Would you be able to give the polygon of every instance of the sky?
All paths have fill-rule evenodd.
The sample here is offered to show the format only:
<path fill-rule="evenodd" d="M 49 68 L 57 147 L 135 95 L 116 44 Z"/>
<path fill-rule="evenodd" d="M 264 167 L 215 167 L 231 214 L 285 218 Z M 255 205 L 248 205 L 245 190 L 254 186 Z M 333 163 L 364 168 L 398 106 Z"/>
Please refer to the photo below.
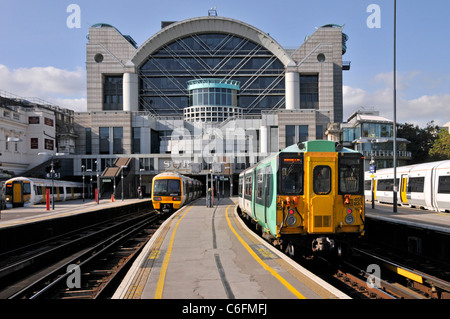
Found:
<path fill-rule="evenodd" d="M 252 25 L 269 34 L 282 46 L 289 49 L 297 48 L 320 26 L 331 23 L 344 25 L 343 32 L 349 36 L 346 53 L 342 60 L 351 62 L 351 70 L 343 72 L 343 86 L 344 120 L 355 111 L 362 108 L 378 110 L 381 116 L 393 119 L 394 6 L 394 0 L 280 0 L 276 1 L 260 0 L 130 0 L 126 1 L 108 0 L 0 0 L 0 90 L 26 98 L 36 97 L 78 111 L 86 111 L 86 37 L 90 26 L 101 22 L 113 25 L 123 34 L 131 36 L 141 46 L 147 39 L 160 30 L 161 21 L 179 21 L 190 18 L 208 15 L 208 10 L 215 7 L 219 16 L 232 18 Z M 431 121 L 440 126 L 450 121 L 450 15 L 450 0 L 397 0 L 396 66 L 397 74 L 397 88 L 396 119 L 398 123 L 411 123 L 423 127 Z M 79 20 L 74 20 L 71 4 L 77 5 L 80 9 Z M 74 21 L 80 21 L 80 25 L 73 25 Z"/>

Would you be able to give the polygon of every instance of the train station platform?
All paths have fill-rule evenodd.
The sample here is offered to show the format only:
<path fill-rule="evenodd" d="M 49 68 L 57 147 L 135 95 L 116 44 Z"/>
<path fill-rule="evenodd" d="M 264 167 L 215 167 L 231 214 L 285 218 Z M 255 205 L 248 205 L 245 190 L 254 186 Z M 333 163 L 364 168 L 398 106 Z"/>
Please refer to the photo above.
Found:
<path fill-rule="evenodd" d="M 6 209 L 0 212 L 0 228 L 15 226 L 23 224 L 63 217 L 105 209 L 129 205 L 139 202 L 146 201 L 151 205 L 151 199 L 125 199 L 124 200 L 118 199 L 111 201 L 111 199 L 101 199 L 99 203 L 92 199 L 86 199 L 84 202 L 82 199 L 56 202 L 53 210 L 50 205 L 50 210 L 46 210 L 46 204 L 38 204 L 25 207 L 18 207 Z"/>
<path fill-rule="evenodd" d="M 422 229 L 426 229 L 438 232 L 450 234 L 450 213 L 438 212 L 423 209 L 413 208 L 402 206 L 397 206 L 397 212 L 393 212 L 393 205 L 376 203 L 374 209 L 371 208 L 371 203 L 366 201 L 365 212 L 366 217 L 389 222 L 395 224 L 399 224 L 418 228 Z"/>
<path fill-rule="evenodd" d="M 235 200 L 227 198 L 220 200 L 216 207 L 206 208 L 204 197 L 180 209 L 164 222 L 145 247 L 128 272 L 125 278 L 114 294 L 113 299 L 298 299 L 350 299 L 347 295 L 339 291 L 294 262 L 249 230 L 237 215 Z"/>

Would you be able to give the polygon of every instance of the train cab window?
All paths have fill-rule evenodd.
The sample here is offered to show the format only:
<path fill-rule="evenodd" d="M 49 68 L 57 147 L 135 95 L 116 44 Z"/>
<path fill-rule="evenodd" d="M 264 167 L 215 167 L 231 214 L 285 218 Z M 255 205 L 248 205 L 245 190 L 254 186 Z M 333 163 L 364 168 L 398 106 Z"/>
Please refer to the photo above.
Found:
<path fill-rule="evenodd" d="M 363 194 L 363 183 L 364 179 L 363 172 L 363 165 L 361 155 L 350 156 L 354 154 L 349 154 L 348 157 L 343 157 L 339 158 L 339 194 Z M 368 189 L 369 190 L 371 189 L 369 184 Z"/>
<path fill-rule="evenodd" d="M 29 183 L 24 183 L 23 186 L 23 193 L 24 195 L 31 194 L 31 184 Z"/>
<path fill-rule="evenodd" d="M 331 189 L 331 168 L 328 166 L 319 165 L 314 168 L 313 173 L 313 189 L 314 193 L 322 195 L 330 193 Z"/>
<path fill-rule="evenodd" d="M 181 185 L 179 180 L 156 180 L 154 183 L 154 196 L 180 196 L 181 194 Z"/>
<path fill-rule="evenodd" d="M 5 190 L 5 195 L 13 195 L 13 188 L 12 184 L 7 184 Z"/>
<path fill-rule="evenodd" d="M 280 158 L 281 174 L 280 178 L 281 184 L 281 194 L 290 195 L 299 195 L 303 194 L 303 162 L 301 157 L 291 156 L 293 157 L 284 157 Z"/>
<path fill-rule="evenodd" d="M 180 182 L 179 180 L 168 180 L 168 192 L 170 196 L 177 196 L 181 195 L 181 191 Z"/>

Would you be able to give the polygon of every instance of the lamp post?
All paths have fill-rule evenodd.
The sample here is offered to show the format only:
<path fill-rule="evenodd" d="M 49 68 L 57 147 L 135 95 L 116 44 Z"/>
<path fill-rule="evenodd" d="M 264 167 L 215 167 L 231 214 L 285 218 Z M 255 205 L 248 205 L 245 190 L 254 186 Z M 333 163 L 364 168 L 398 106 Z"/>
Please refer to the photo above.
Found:
<path fill-rule="evenodd" d="M 97 186 L 97 203 L 99 206 L 100 196 L 100 186 L 99 165 L 98 161 L 95 161 L 96 167 Z"/>
<path fill-rule="evenodd" d="M 55 156 L 63 156 L 67 154 L 65 153 L 60 153 L 50 154 L 46 152 L 39 152 L 38 155 L 45 156 L 51 155 L 51 166 L 50 173 L 52 184 L 51 190 L 51 194 L 52 210 L 56 209 L 55 208 L 54 191 L 54 180 L 55 174 L 54 165 L 54 161 L 53 161 Z"/>
<path fill-rule="evenodd" d="M 86 172 L 89 172 L 90 178 L 90 182 L 88 190 L 88 198 L 91 199 L 92 199 L 92 186 L 93 188 L 92 183 L 93 185 L 92 180 L 92 169 L 87 169 Z"/>
<path fill-rule="evenodd" d="M 374 154 L 374 143 L 384 143 L 389 141 L 389 139 L 385 138 L 362 138 L 357 140 L 356 139 L 356 143 L 362 144 L 366 143 L 370 143 L 371 145 L 371 149 L 370 156 L 371 158 L 369 164 L 369 171 L 372 175 L 371 176 L 372 181 L 371 194 L 371 201 L 372 209 L 376 208 L 375 207 L 374 195 L 375 191 L 374 186 L 374 175 L 372 174 L 376 173 L 376 168 Z"/>
<path fill-rule="evenodd" d="M 127 168 L 127 166 L 123 165 L 120 167 L 122 168 L 121 171 L 121 176 L 122 192 L 122 202 L 124 199 L 124 187 L 123 183 L 124 185 L 123 178 L 123 170 Z"/>
<path fill-rule="evenodd" d="M 145 170 L 143 169 L 139 169 L 139 195 L 138 193 L 139 199 L 142 199 L 142 172 Z"/>
<path fill-rule="evenodd" d="M 82 179 L 83 187 L 83 191 L 82 195 L 83 203 L 85 202 L 85 165 L 83 165 L 81 166 L 82 170 Z"/>
<path fill-rule="evenodd" d="M 393 74 L 393 113 L 393 131 L 394 129 L 393 136 L 394 139 L 393 144 L 393 153 L 394 151 L 393 158 L 394 177 L 393 196 L 393 212 L 396 213 L 397 211 L 397 180 L 396 176 L 397 164 L 397 157 L 396 134 L 397 130 L 396 125 L 396 0 L 394 0 L 394 37 L 393 35 L 394 42 L 393 47 L 394 45 L 394 56 L 393 69 L 394 67 Z"/>

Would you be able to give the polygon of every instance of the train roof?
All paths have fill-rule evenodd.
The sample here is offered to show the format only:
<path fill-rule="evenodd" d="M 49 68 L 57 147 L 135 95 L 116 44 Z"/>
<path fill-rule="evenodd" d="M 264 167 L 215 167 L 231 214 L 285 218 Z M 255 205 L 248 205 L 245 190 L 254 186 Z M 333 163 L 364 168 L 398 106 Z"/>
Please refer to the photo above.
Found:
<path fill-rule="evenodd" d="M 341 145 L 333 141 L 321 140 L 316 140 L 314 141 L 308 141 L 302 142 L 289 146 L 275 154 L 267 157 L 256 164 L 246 169 L 240 173 L 240 175 L 244 174 L 248 171 L 252 170 L 259 165 L 266 163 L 274 157 L 279 156 L 279 154 L 284 153 L 319 152 L 328 152 L 351 153 L 360 153 L 360 152 L 347 148 L 341 147 Z"/>
<path fill-rule="evenodd" d="M 302 142 L 289 146 L 281 151 L 279 152 L 333 152 L 354 153 L 359 153 L 359 152 L 351 149 L 345 148 L 339 148 L 338 144 L 334 141 L 320 140 L 313 141 L 308 141 Z"/>
<path fill-rule="evenodd" d="M 38 183 L 47 183 L 51 182 L 51 179 L 44 179 L 29 177 L 14 177 L 4 182 L 6 183 L 14 181 L 28 181 Z M 59 184 L 76 185 L 80 185 L 83 183 L 74 181 L 68 181 L 56 179 L 53 180 L 55 186 L 61 185 Z"/>

